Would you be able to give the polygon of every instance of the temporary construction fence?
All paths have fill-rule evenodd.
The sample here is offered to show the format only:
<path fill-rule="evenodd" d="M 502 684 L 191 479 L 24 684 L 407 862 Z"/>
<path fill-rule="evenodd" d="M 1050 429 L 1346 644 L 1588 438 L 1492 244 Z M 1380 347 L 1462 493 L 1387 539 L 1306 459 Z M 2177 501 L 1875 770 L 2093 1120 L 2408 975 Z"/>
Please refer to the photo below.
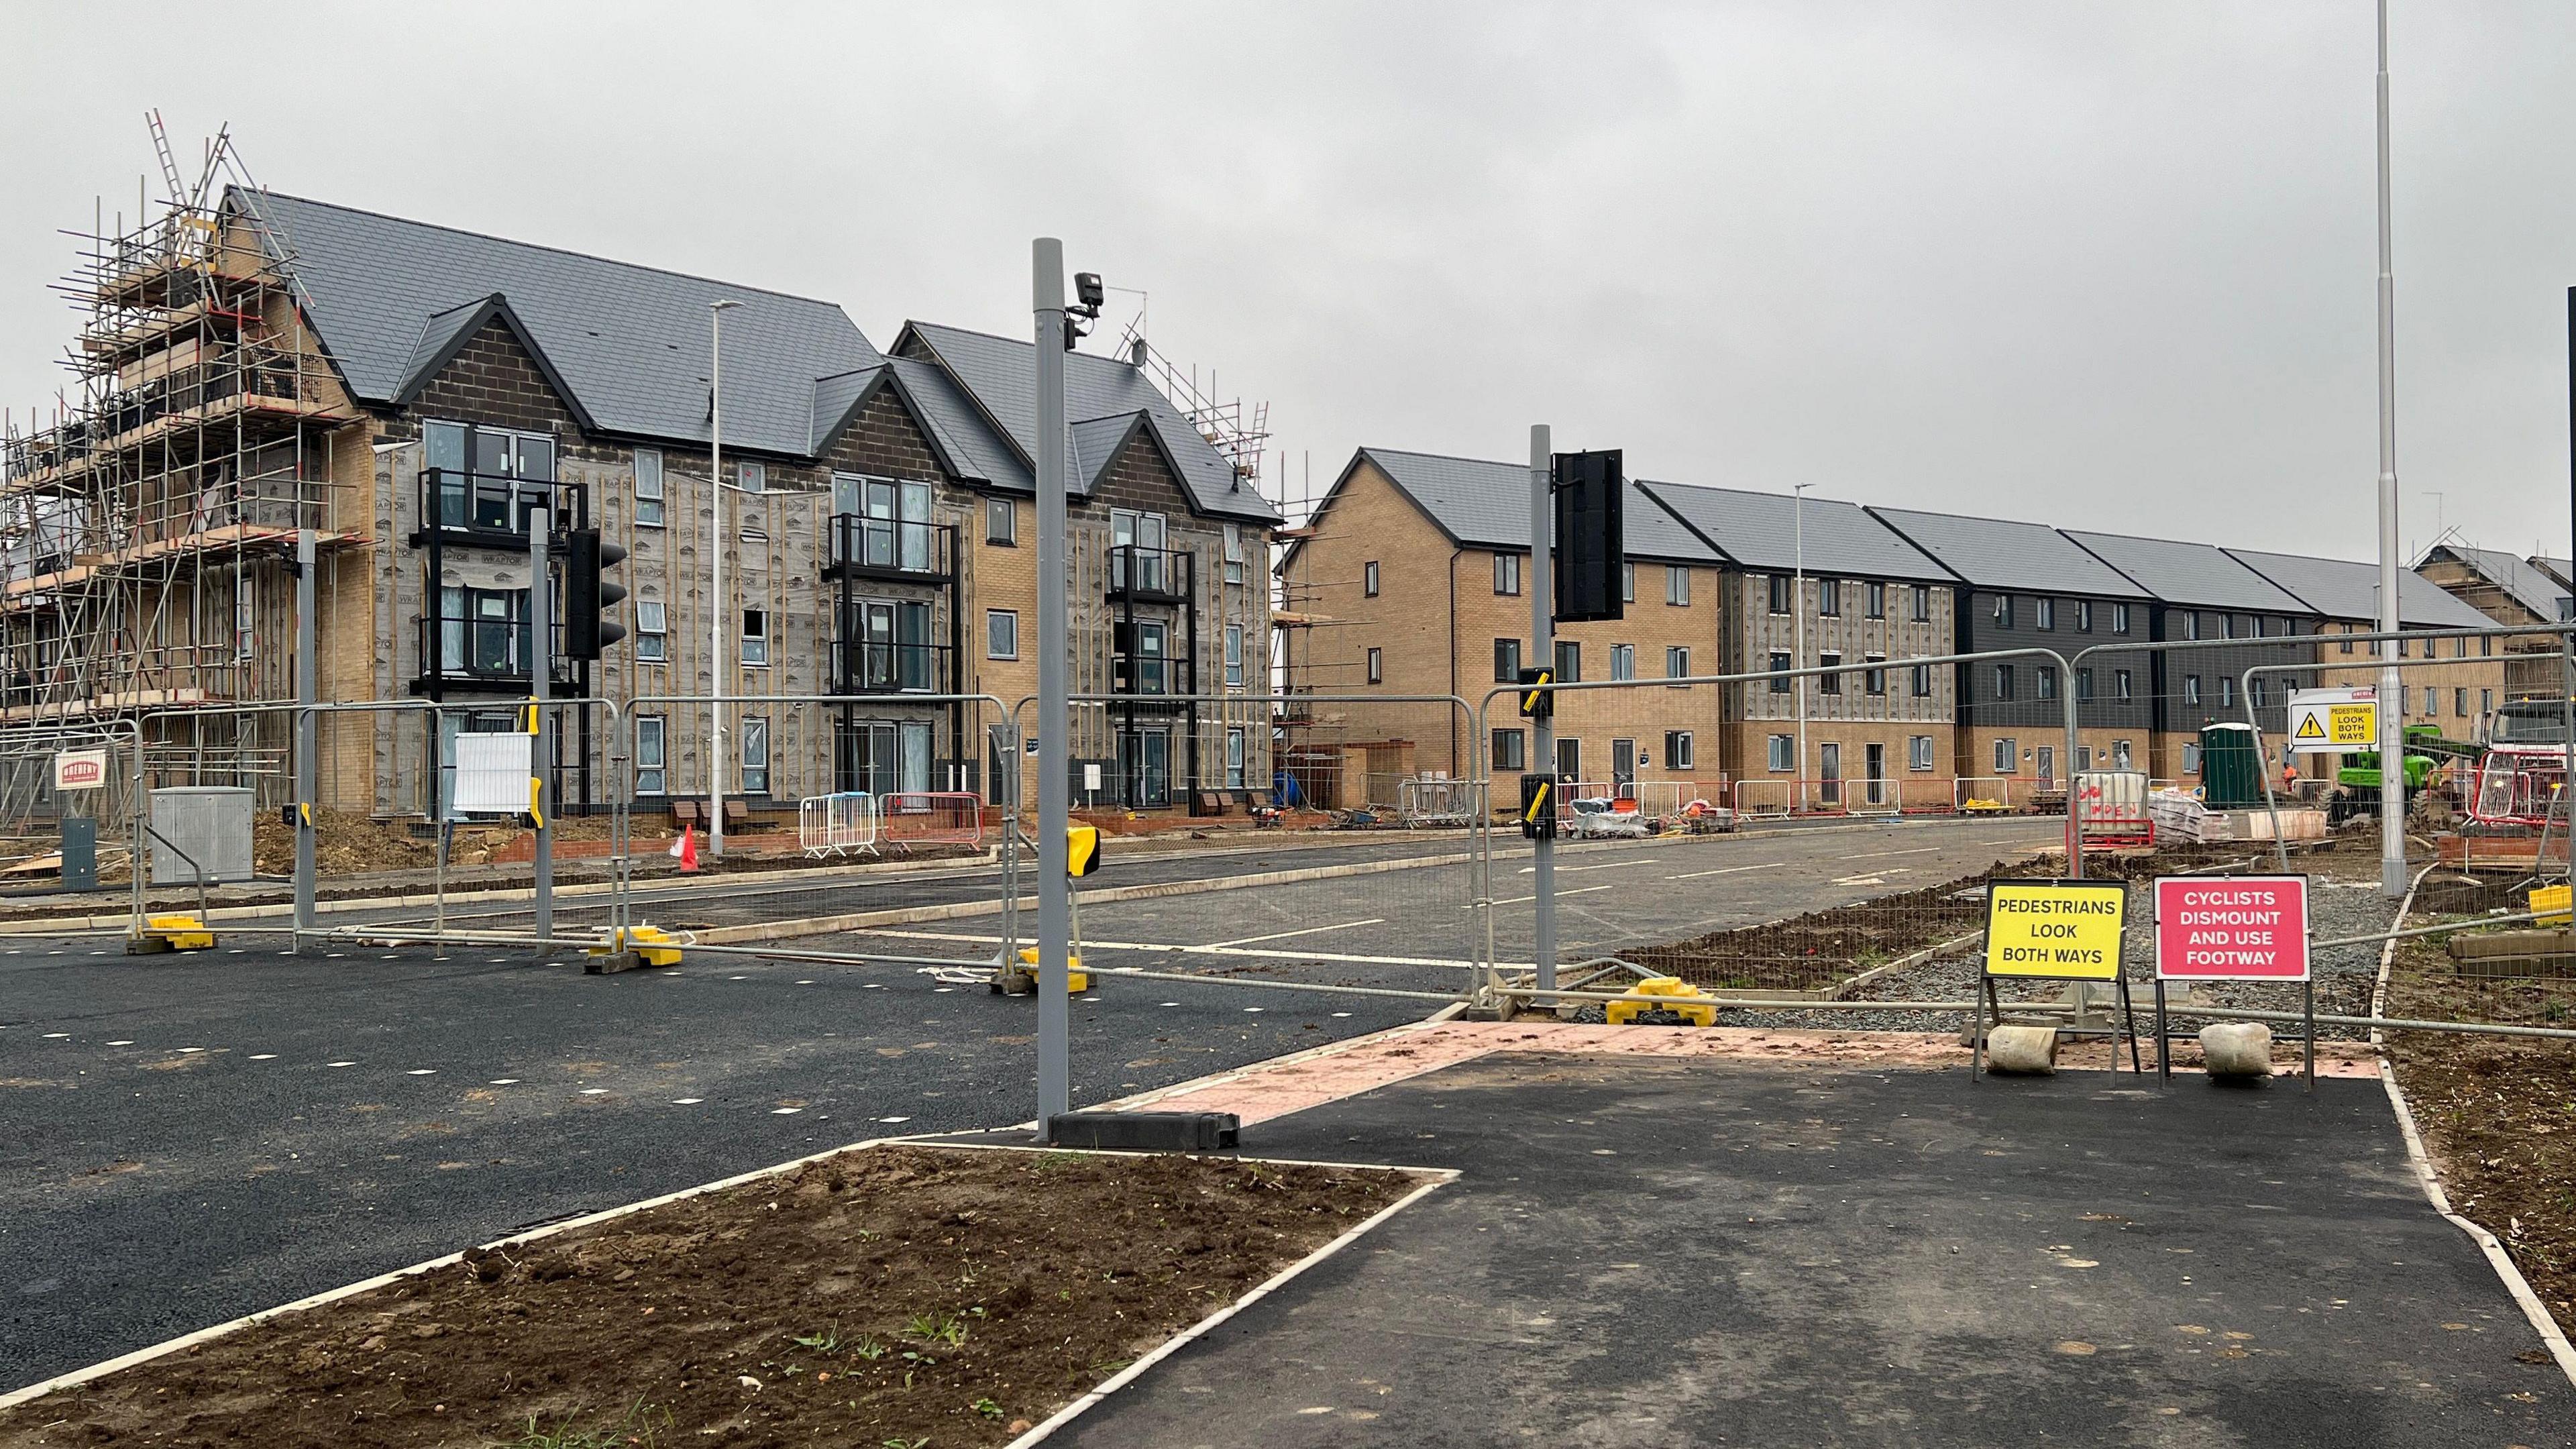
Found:
<path fill-rule="evenodd" d="M 2069 807 L 2082 823 L 2082 842 L 2088 847 L 2152 846 L 2155 832 L 2148 812 L 2147 777 L 2139 771 L 2096 771 L 2077 774 Z"/>
<path fill-rule="evenodd" d="M 1446 776 L 1410 777 L 1399 784 L 1399 814 L 1404 824 L 1419 828 L 1472 826 L 1485 816 L 1487 795 L 1483 782 Z"/>
<path fill-rule="evenodd" d="M 985 837 L 983 803 L 979 795 L 963 792 L 900 791 L 884 796 L 880 805 L 881 837 L 886 844 L 900 848 L 937 845 L 980 846 Z"/>
<path fill-rule="evenodd" d="M 799 847 L 802 854 L 815 859 L 862 854 L 874 855 L 882 818 L 877 797 L 865 792 L 843 792 L 801 800 L 799 810 Z"/>

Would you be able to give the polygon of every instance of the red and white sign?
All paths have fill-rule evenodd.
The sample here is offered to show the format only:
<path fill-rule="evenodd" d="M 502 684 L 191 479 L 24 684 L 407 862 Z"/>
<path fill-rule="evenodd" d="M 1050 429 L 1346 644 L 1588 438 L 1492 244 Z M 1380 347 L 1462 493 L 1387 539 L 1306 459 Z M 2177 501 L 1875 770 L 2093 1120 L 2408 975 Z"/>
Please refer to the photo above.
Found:
<path fill-rule="evenodd" d="M 54 786 L 57 791 L 95 789 L 105 787 L 110 754 L 104 747 L 58 751 L 53 758 Z"/>
<path fill-rule="evenodd" d="M 2154 883 L 2157 976 L 2170 980 L 2259 980 L 2304 981 L 2309 977 L 2306 878 L 2294 876 L 2158 878 Z"/>

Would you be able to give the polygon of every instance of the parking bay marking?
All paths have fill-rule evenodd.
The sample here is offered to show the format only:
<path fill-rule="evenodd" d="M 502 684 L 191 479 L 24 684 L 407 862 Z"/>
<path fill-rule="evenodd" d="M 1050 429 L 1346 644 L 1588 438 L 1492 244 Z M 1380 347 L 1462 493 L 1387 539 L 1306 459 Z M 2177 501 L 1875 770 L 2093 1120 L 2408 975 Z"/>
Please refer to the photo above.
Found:
<path fill-rule="evenodd" d="M 1251 937 L 1208 943 L 1209 948 L 1240 946 L 1310 934 L 1326 932 L 1384 923 L 1383 918 L 1368 918 L 1332 925 L 1318 926 Z"/>
<path fill-rule="evenodd" d="M 1464 959 L 1298 951 L 1261 948 L 1154 943 L 1085 938 L 1085 949 L 1117 950 L 1188 955 L 1207 955 L 1371 965 L 1398 965 L 1472 968 L 1479 963 Z M 852 933 L 867 936 L 978 945 L 999 945 L 1003 939 L 996 935 L 960 934 L 878 928 Z M 960 965 L 984 964 L 961 960 Z M 1528 963 L 1502 963 L 1507 966 Z"/>
<path fill-rule="evenodd" d="M 1680 880 L 1782 867 L 1786 862 L 1766 862 L 1757 864 L 1734 866 L 1668 876 L 1667 880 Z"/>

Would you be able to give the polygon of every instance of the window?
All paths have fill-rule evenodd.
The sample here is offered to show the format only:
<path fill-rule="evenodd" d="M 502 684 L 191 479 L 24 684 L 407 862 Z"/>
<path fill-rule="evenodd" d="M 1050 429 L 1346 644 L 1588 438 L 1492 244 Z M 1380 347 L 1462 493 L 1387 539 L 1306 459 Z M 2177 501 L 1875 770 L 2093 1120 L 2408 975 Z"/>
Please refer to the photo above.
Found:
<path fill-rule="evenodd" d="M 2094 674 L 2090 668 L 2080 668 L 2075 671 L 2076 697 L 2078 702 L 2090 702 L 2094 697 Z"/>
<path fill-rule="evenodd" d="M 635 607 L 637 634 L 635 654 L 638 662 L 668 662 L 667 606 L 659 601 L 638 601 Z"/>
<path fill-rule="evenodd" d="M 1918 584 L 1911 587 L 1911 617 L 1914 622 L 1931 622 L 1931 586 Z"/>
<path fill-rule="evenodd" d="M 2411 640 L 2400 638 L 2396 641 L 2396 653 L 2399 658 L 2409 657 L 2410 653 Z"/>
<path fill-rule="evenodd" d="M 1160 622 L 1139 622 L 1134 626 L 1133 651 L 1130 663 L 1135 693 L 1159 695 L 1167 692 L 1166 669 L 1168 626 Z"/>
<path fill-rule="evenodd" d="M 1768 612 L 1777 616 L 1791 613 L 1791 593 L 1792 577 L 1785 575 L 1773 574 L 1768 577 Z"/>
<path fill-rule="evenodd" d="M 1843 691 L 1843 677 L 1839 674 L 1825 674 L 1817 676 L 1818 692 L 1825 695 L 1840 695 Z M 1825 669 L 1837 668 L 1842 662 L 1842 655 L 1837 652 L 1823 652 L 1818 657 L 1818 667 Z"/>
<path fill-rule="evenodd" d="M 1560 778 L 1566 780 L 1579 780 L 1581 776 L 1580 740 L 1561 737 L 1554 742 L 1556 758 L 1556 771 Z"/>
<path fill-rule="evenodd" d="M 1224 649 L 1224 682 L 1228 688 L 1241 688 L 1245 680 L 1245 638 L 1244 627 L 1240 625 L 1228 625 L 1225 630 Z"/>
<path fill-rule="evenodd" d="M 1791 667 L 1791 656 L 1784 652 L 1772 652 L 1769 656 L 1769 669 L 1772 675 L 1769 684 L 1771 693 L 1781 694 L 1790 693 L 1791 682 L 1785 675 Z"/>
<path fill-rule="evenodd" d="M 2399 713 L 2401 717 L 2411 712 L 2411 703 L 2412 685 L 2401 685 L 2399 707 Z"/>
<path fill-rule="evenodd" d="M 1686 647 L 1668 646 L 1666 661 L 1666 676 L 1670 679 L 1681 679 L 1690 676 L 1690 652 Z"/>
<path fill-rule="evenodd" d="M 1240 525 L 1229 523 L 1222 528 L 1224 583 L 1238 585 L 1244 581 L 1244 547 Z"/>
<path fill-rule="evenodd" d="M 2058 678 L 2055 665 L 2036 665 L 2034 670 L 2036 699 L 2051 700 L 2057 697 Z"/>
<path fill-rule="evenodd" d="M 764 610 L 748 609 L 743 611 L 742 620 L 740 663 L 746 666 L 764 666 L 769 664 L 767 618 Z"/>
<path fill-rule="evenodd" d="M 1874 667 L 1865 671 L 1863 676 L 1864 693 L 1871 696 L 1884 696 L 1886 692 L 1886 670 L 1882 667 Z M 1883 665 L 1885 658 L 1883 654 L 1872 653 L 1865 656 L 1866 661 L 1874 665 Z"/>
<path fill-rule="evenodd" d="M 1371 647 L 1366 650 L 1366 682 L 1373 685 L 1382 683 L 1384 678 L 1382 648 Z"/>
<path fill-rule="evenodd" d="M 665 520 L 665 498 L 662 453 L 657 449 L 639 449 L 634 450 L 634 521 L 638 526 L 663 527 Z"/>
<path fill-rule="evenodd" d="M 1493 641 L 1494 679 L 1497 683 L 1517 682 L 1521 666 L 1521 649 L 1522 641 L 1516 638 L 1498 638 Z"/>
<path fill-rule="evenodd" d="M 1840 581 L 1832 578 L 1817 579 L 1818 615 L 1828 617 L 1838 617 L 1840 613 Z"/>
<path fill-rule="evenodd" d="M 2128 669 L 2119 669 L 2114 671 L 2115 698 L 2125 701 L 2133 699 L 2132 684 L 2132 672 Z"/>
<path fill-rule="evenodd" d="M 1928 698 L 1932 693 L 1932 667 L 1928 665 L 1918 665 L 1911 668 L 1910 693 L 1914 698 Z"/>
<path fill-rule="evenodd" d="M 1688 606 L 1691 598 L 1690 583 L 1690 571 L 1684 566 L 1666 566 L 1666 603 L 1672 606 Z"/>
<path fill-rule="evenodd" d="M 2008 701 L 2015 697 L 2015 666 L 2008 664 L 1999 664 L 1994 667 L 1994 696 L 1997 700 Z"/>
<path fill-rule="evenodd" d="M 2492 635 L 2480 637 L 2480 657 L 2492 657 L 2494 653 L 2495 639 Z"/>
<path fill-rule="evenodd" d="M 1773 772 L 1784 772 L 1794 770 L 1795 737 L 1791 735 L 1773 734 L 1768 737 L 1767 768 Z"/>
<path fill-rule="evenodd" d="M 2133 769 L 2133 759 L 2131 741 L 2124 739 L 2115 739 L 2112 748 L 2112 768 L 2123 771 L 2127 771 Z"/>
<path fill-rule="evenodd" d="M 2267 702 L 2266 681 L 2260 677 L 2249 682 L 2249 696 L 2251 704 L 2258 709 L 2265 707 Z"/>
<path fill-rule="evenodd" d="M 2468 639 L 2463 637 L 2455 640 L 2455 658 L 2468 658 Z"/>
<path fill-rule="evenodd" d="M 2185 742 L 2182 751 L 2182 770 L 2184 774 L 2199 774 L 2201 766 L 2201 748 L 2197 742 Z"/>
<path fill-rule="evenodd" d="M 2454 717 L 2465 718 L 2469 715 L 2467 688 L 2455 688 L 2454 695 Z"/>
<path fill-rule="evenodd" d="M 1612 644 L 1610 654 L 1610 679 L 1614 681 L 1628 681 L 1635 679 L 1635 647 L 1629 644 Z"/>
<path fill-rule="evenodd" d="M 1574 683 L 1582 680 L 1580 646 L 1578 641 L 1560 640 L 1555 643 L 1556 680 L 1560 683 Z"/>
<path fill-rule="evenodd" d="M 2033 614 L 2035 627 L 2040 630 L 2053 630 L 2055 626 L 2055 599 L 2043 597 L 2034 600 Z"/>
<path fill-rule="evenodd" d="M 2221 675 L 2219 679 L 2218 701 L 2221 708 L 2232 708 L 2235 701 L 2235 681 L 2231 676 Z"/>
<path fill-rule="evenodd" d="M 765 717 L 747 716 L 740 721 L 740 788 L 745 794 L 764 795 L 769 792 L 769 740 L 768 721 Z"/>
<path fill-rule="evenodd" d="M 454 423 L 424 423 L 422 433 L 426 466 L 438 475 L 434 482 L 436 526 L 443 528 L 524 533 L 527 509 L 549 503 L 549 490 L 539 485 L 555 480 L 555 439 L 549 434 L 519 433 Z"/>
<path fill-rule="evenodd" d="M 1363 587 L 1364 597 L 1379 597 L 1381 580 L 1379 562 L 1372 560 L 1363 564 Z"/>
<path fill-rule="evenodd" d="M 1886 616 L 1886 585 L 1880 581 L 1870 581 L 1866 586 L 1865 611 L 1866 618 L 1883 620 Z"/>
<path fill-rule="evenodd" d="M 1622 602 L 1632 604 L 1636 601 L 1636 568 L 1633 562 L 1622 562 Z"/>
<path fill-rule="evenodd" d="M 983 503 L 987 544 L 1015 547 L 1017 534 L 1017 514 L 1015 501 L 1004 498 L 989 498 Z"/>
<path fill-rule="evenodd" d="M 1928 772 L 1934 768 L 1934 736 L 1915 735 L 1908 738 L 1908 769 L 1915 772 Z"/>
<path fill-rule="evenodd" d="M 2259 627 L 2259 620 L 2250 620 L 2244 616 L 2229 615 L 2225 623 L 2224 637 L 2232 639 L 2236 638 L 2259 637 L 2253 630 Z"/>
<path fill-rule="evenodd" d="M 2013 622 L 2013 598 L 2007 594 L 1997 594 L 1993 600 L 1992 616 L 1994 624 L 2001 628 L 2010 628 Z"/>
<path fill-rule="evenodd" d="M 987 658 L 997 660 L 1015 660 L 1019 657 L 1018 644 L 1018 617 L 1015 610 L 989 609 L 986 614 Z"/>
<path fill-rule="evenodd" d="M 2353 626 L 2346 626 L 2343 632 L 2344 636 L 2339 645 L 2339 652 L 2345 655 L 2350 655 L 2354 653 L 2355 646 L 2351 635 L 2355 632 Z"/>
<path fill-rule="evenodd" d="M 2481 719 L 2490 714 L 2494 710 L 2493 689 L 2483 688 L 2479 692 L 2479 710 Z"/>
<path fill-rule="evenodd" d="M 666 760 L 666 718 L 659 716 L 638 716 L 635 721 L 635 766 L 634 789 L 638 795 L 663 795 L 667 789 Z"/>
<path fill-rule="evenodd" d="M 1522 591 L 1521 576 L 1522 559 L 1518 554 L 1498 553 L 1493 556 L 1493 588 L 1496 595 L 1518 596 Z"/>
<path fill-rule="evenodd" d="M 2079 599 L 2074 601 L 2075 620 L 2074 627 L 2079 632 L 2091 633 L 2093 625 L 2091 601 Z"/>
<path fill-rule="evenodd" d="M 751 494 L 765 493 L 765 464 L 745 461 L 737 463 L 737 485 L 740 491 Z"/>
<path fill-rule="evenodd" d="M 2201 698 L 2201 681 L 2198 675 L 2186 675 L 2184 682 L 2184 702 L 2188 705 L 2199 705 Z"/>
<path fill-rule="evenodd" d="M 1693 732 L 1683 731 L 1666 731 L 1664 739 L 1664 767 L 1671 770 L 1687 770 L 1695 768 Z"/>
<path fill-rule="evenodd" d="M 1999 776 L 2011 776 L 2016 772 L 2018 761 L 2018 751 L 2017 740 L 2010 738 L 2000 738 L 1994 742 L 1992 754 L 1992 771 Z"/>
<path fill-rule="evenodd" d="M 2183 616 L 2183 635 L 2186 640 L 2198 640 L 2201 636 L 2201 617 L 2197 611 L 2186 611 Z"/>
<path fill-rule="evenodd" d="M 1240 726 L 1231 726 L 1226 729 L 1225 750 L 1225 784 L 1228 789 L 1244 789 L 1246 781 L 1247 730 Z"/>
<path fill-rule="evenodd" d="M 2124 635 L 2130 632 L 2130 606 L 2125 603 L 2113 603 L 2111 633 Z"/>
<path fill-rule="evenodd" d="M 1526 768 L 1526 734 L 1523 729 L 1494 729 L 1491 740 L 1492 768 L 1497 771 L 1518 771 Z"/>

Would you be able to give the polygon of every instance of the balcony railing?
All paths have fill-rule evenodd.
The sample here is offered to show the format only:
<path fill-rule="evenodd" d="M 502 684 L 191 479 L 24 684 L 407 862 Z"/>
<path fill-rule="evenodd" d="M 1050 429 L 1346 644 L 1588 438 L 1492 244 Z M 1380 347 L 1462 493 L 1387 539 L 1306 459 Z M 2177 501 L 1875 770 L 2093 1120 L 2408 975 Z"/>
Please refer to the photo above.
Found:
<path fill-rule="evenodd" d="M 953 526 L 844 513 L 832 516 L 829 548 L 824 577 L 848 576 L 931 583 L 953 578 L 956 531 Z"/>
<path fill-rule="evenodd" d="M 526 547 L 528 514 L 532 507 L 556 508 L 556 485 L 547 481 L 433 468 L 422 470 L 419 486 L 419 526 L 411 537 L 415 546 L 425 542 L 429 532 L 436 529 L 447 541 L 497 547 Z"/>
<path fill-rule="evenodd" d="M 1185 551 L 1121 544 L 1110 547 L 1108 593 L 1111 598 L 1127 597 L 1144 601 L 1179 602 L 1189 597 L 1193 586 L 1193 555 Z"/>
<path fill-rule="evenodd" d="M 843 641 L 839 647 L 840 675 L 835 692 L 850 694 L 942 693 L 947 689 L 954 651 L 945 645 L 866 641 Z"/>
<path fill-rule="evenodd" d="M 417 619 L 417 687 L 431 684 L 525 691 L 530 684 L 532 628 L 528 621 L 479 618 L 457 615 L 429 615 Z M 564 629 L 559 623 L 551 631 L 553 680 L 568 685 L 577 677 L 566 654 Z"/>

